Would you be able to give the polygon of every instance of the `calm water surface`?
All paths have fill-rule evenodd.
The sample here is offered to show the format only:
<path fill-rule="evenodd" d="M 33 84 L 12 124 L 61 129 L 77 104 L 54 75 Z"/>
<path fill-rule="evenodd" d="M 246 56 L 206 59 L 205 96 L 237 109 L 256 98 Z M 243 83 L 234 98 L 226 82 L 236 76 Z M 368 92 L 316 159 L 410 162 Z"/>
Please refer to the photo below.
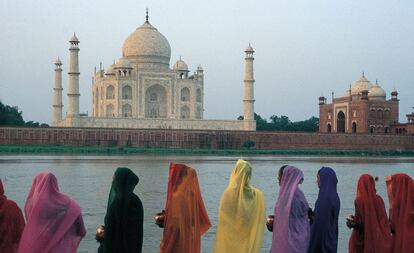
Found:
<path fill-rule="evenodd" d="M 79 252 L 96 252 L 98 245 L 94 240 L 95 230 L 99 224 L 103 224 L 108 195 L 114 171 L 117 167 L 124 166 L 131 168 L 139 176 L 140 181 L 134 192 L 141 198 L 145 209 L 144 220 L 144 252 L 159 252 L 159 242 L 162 236 L 162 230 L 153 223 L 153 214 L 160 211 L 164 208 L 167 186 L 169 161 L 185 163 L 196 169 L 205 204 L 213 226 L 202 238 L 202 252 L 212 252 L 217 221 L 218 208 L 221 195 L 226 186 L 235 161 L 241 157 L 231 156 L 226 157 L 208 156 L 136 155 L 120 156 L 106 156 L 20 155 L 16 156 L 2 155 L 0 159 L 0 176 L 3 180 L 7 197 L 15 201 L 23 209 L 26 197 L 31 186 L 33 177 L 40 171 L 48 170 L 54 173 L 58 179 L 60 190 L 78 202 L 82 209 L 84 221 L 87 228 L 87 234 L 81 243 Z M 404 172 L 414 177 L 413 164 L 414 158 L 368 158 L 326 157 L 271 156 L 249 156 L 242 157 L 251 162 L 253 167 L 252 184 L 263 191 L 265 195 L 267 214 L 272 214 L 278 191 L 276 172 L 281 165 L 290 164 L 302 169 L 305 175 L 305 180 L 301 186 L 311 207 L 313 207 L 319 190 L 316 185 L 316 173 L 321 166 L 328 166 L 334 168 L 338 177 L 338 190 L 341 200 L 341 205 L 339 235 L 339 252 L 347 252 L 347 247 L 350 231 L 345 225 L 345 217 L 353 212 L 354 208 L 353 203 L 355 197 L 357 178 L 363 173 L 368 173 L 379 176 L 380 180 L 377 184 L 377 190 L 388 206 L 384 177 L 397 172 Z M 271 244 L 271 233 L 266 230 L 263 245 L 262 252 L 268 252 Z"/>

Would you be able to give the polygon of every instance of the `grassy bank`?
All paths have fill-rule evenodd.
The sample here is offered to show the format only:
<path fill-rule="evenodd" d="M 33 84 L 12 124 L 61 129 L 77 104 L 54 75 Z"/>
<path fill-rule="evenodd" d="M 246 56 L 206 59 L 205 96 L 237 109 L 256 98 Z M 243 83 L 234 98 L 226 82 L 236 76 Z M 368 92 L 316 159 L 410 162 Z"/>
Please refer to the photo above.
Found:
<path fill-rule="evenodd" d="M 342 156 L 404 156 L 409 157 L 414 156 L 414 151 L 391 150 L 387 151 L 383 150 L 261 150 L 253 149 L 249 150 L 245 149 L 238 150 L 234 149 L 198 149 L 176 148 L 152 148 L 130 147 L 90 147 L 60 146 L 36 145 L 0 145 L 0 154 L 18 154 L 25 153 L 46 154 L 50 153 L 57 154 L 185 154 L 192 155 L 196 154 L 215 155 L 238 155 L 242 154 L 247 155 L 257 155 L 261 154 L 266 155 L 313 155 L 317 156 L 321 155 Z"/>

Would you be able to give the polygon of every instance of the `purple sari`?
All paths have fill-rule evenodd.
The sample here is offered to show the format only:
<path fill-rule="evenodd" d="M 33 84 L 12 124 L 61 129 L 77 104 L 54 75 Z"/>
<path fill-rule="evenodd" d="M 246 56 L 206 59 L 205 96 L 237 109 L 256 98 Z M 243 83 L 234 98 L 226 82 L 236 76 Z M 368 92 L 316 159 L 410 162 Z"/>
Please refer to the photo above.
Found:
<path fill-rule="evenodd" d="M 275 206 L 275 215 L 273 227 L 273 235 L 271 253 L 302 253 L 307 252 L 310 236 L 310 227 L 307 214 L 309 206 L 303 193 L 297 186 L 302 182 L 304 177 L 302 171 L 295 167 L 291 166 L 286 166 L 282 175 L 280 186 L 279 196 Z"/>

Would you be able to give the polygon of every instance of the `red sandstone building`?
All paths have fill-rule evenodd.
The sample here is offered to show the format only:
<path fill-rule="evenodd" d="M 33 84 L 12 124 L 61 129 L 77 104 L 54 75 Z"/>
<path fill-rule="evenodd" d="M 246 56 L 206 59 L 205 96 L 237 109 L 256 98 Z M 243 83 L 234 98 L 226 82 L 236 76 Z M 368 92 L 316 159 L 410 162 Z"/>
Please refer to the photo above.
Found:
<path fill-rule="evenodd" d="M 395 134 L 402 135 L 414 135 L 414 112 L 411 113 L 406 115 L 407 119 L 407 123 L 400 123 L 396 124 L 391 127 L 391 132 Z M 414 110 L 414 107 L 413 108 Z"/>
<path fill-rule="evenodd" d="M 377 81 L 373 86 L 363 74 L 361 78 L 354 84 L 350 88 L 344 96 L 332 99 L 332 104 L 327 104 L 324 96 L 319 97 L 319 132 L 346 133 L 391 133 L 391 129 L 393 125 L 398 124 L 399 110 L 399 105 L 398 94 L 396 90 L 391 92 L 391 97 L 388 101 L 386 98 L 386 92 L 381 88 Z"/>

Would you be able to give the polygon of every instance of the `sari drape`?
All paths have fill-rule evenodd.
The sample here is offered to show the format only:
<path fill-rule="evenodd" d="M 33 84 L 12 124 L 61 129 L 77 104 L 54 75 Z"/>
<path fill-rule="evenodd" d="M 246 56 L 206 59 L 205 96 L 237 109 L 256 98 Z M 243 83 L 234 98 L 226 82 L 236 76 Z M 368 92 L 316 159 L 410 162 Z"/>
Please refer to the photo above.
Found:
<path fill-rule="evenodd" d="M 177 164 L 171 163 L 170 166 L 168 186 L 167 197 L 165 209 L 165 215 L 163 237 L 160 246 L 160 253 L 195 253 L 200 252 L 201 246 L 201 237 L 211 226 L 211 224 L 206 210 L 204 204 L 199 187 L 196 171 L 193 169 L 183 164 Z"/>
<path fill-rule="evenodd" d="M 391 253 L 391 232 L 389 223 L 387 217 L 384 203 L 381 197 L 376 194 L 375 183 L 374 179 L 371 175 L 365 174 L 359 178 L 355 203 L 355 220 L 357 223 L 362 225 L 362 230 L 353 229 L 349 242 L 349 253 Z"/>
<path fill-rule="evenodd" d="M 105 218 L 105 235 L 98 252 L 109 253 L 142 253 L 143 231 L 143 216 L 144 212 L 142 203 L 140 199 L 133 191 L 140 179 L 128 168 L 117 168 L 114 174 L 113 180 L 108 200 L 107 210 Z"/>
<path fill-rule="evenodd" d="M 303 180 L 304 176 L 302 171 L 295 167 L 291 166 L 287 166 L 284 170 L 281 179 L 279 194 L 278 199 L 275 205 L 275 216 L 273 226 L 273 235 L 271 253 L 300 253 L 307 252 L 310 236 L 310 227 L 308 219 L 308 211 L 309 205 L 303 193 L 298 186 Z"/>
<path fill-rule="evenodd" d="M 387 187 L 390 203 L 390 219 L 392 230 L 394 231 L 393 240 L 393 252 L 414 252 L 414 193 L 413 180 L 407 175 L 402 173 L 391 175 L 391 180 L 387 182 Z"/>
<path fill-rule="evenodd" d="M 231 174 L 229 183 L 222 196 L 220 203 L 217 228 L 214 249 L 214 253 L 230 253 L 234 252 L 243 253 L 256 253 L 260 252 L 263 238 L 265 219 L 265 205 L 263 192 L 253 187 L 250 183 L 252 175 L 252 168 L 250 164 L 243 160 L 238 160 Z"/>
<path fill-rule="evenodd" d="M 340 200 L 337 191 L 337 185 L 338 181 L 334 170 L 328 167 L 322 167 L 318 172 L 320 180 L 319 194 L 315 204 L 314 217 L 311 227 L 311 236 L 309 246 L 308 253 L 330 253 L 337 252 L 338 236 L 338 219 L 340 208 Z"/>
<path fill-rule="evenodd" d="M 21 210 L 14 201 L 6 199 L 8 198 L 4 194 L 4 189 L 3 184 L 0 178 L 0 252 L 11 253 L 17 252 L 18 245 L 25 225 L 24 218 Z"/>
<path fill-rule="evenodd" d="M 86 231 L 84 226 L 80 208 L 77 203 L 59 191 L 57 179 L 51 172 L 42 172 L 35 177 L 29 194 L 27 198 L 24 210 L 27 222 L 22 235 L 18 251 L 20 253 L 76 253 L 81 239 L 85 236 Z"/>

